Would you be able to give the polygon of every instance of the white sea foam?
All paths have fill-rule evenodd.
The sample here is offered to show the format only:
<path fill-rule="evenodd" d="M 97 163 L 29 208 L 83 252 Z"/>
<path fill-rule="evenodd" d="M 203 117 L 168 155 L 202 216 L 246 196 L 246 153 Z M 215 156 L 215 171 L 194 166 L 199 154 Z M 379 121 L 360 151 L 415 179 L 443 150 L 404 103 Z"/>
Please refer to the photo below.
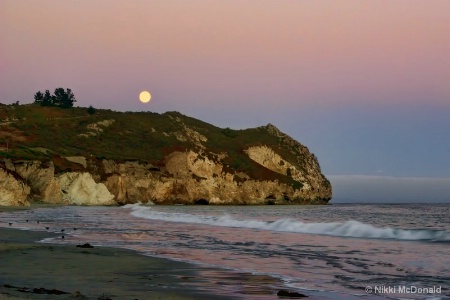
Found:
<path fill-rule="evenodd" d="M 292 219 L 282 219 L 272 222 L 256 220 L 242 220 L 236 219 L 228 215 L 224 215 L 219 217 L 178 213 L 169 213 L 157 211 L 151 208 L 133 204 L 123 207 L 132 210 L 131 215 L 135 217 L 153 220 L 158 220 L 172 222 L 202 224 L 216 226 L 246 228 L 274 231 L 326 235 L 344 237 L 383 239 L 410 240 L 416 240 L 446 242 L 450 242 L 450 232 L 442 230 L 415 230 L 399 229 L 388 227 L 382 228 L 352 220 L 344 222 L 318 223 L 308 223 Z"/>

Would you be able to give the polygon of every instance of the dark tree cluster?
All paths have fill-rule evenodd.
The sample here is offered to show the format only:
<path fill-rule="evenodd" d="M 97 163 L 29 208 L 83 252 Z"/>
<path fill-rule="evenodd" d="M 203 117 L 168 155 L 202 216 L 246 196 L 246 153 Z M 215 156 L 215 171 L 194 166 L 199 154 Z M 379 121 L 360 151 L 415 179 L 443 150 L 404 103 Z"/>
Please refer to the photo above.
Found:
<path fill-rule="evenodd" d="M 91 115 L 96 113 L 96 109 L 92 106 L 88 106 L 90 107 L 87 109 L 87 112 Z"/>
<path fill-rule="evenodd" d="M 64 108 L 69 108 L 73 107 L 74 103 L 76 100 L 74 95 L 71 90 L 67 88 L 66 90 L 63 88 L 56 88 L 53 95 L 50 94 L 49 90 L 47 90 L 43 93 L 39 91 L 34 95 L 34 103 L 43 106 L 54 106 Z"/>

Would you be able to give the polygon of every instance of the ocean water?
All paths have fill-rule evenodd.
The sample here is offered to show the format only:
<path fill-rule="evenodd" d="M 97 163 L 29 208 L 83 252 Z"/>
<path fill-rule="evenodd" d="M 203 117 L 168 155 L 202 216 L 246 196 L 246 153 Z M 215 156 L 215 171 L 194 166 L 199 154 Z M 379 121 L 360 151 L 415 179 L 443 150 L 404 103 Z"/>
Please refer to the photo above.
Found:
<path fill-rule="evenodd" d="M 49 239 L 42 242 L 78 244 L 88 242 L 94 245 L 133 249 L 142 254 L 189 262 L 203 266 L 273 277 L 281 281 L 287 289 L 309 295 L 315 299 L 450 299 L 450 204 L 365 205 L 353 204 L 343 204 L 323 206 L 144 206 L 135 204 L 122 207 L 84 207 L 74 206 L 39 208 L 29 211 L 19 211 L 1 214 L 2 226 L 8 226 L 7 222 L 14 222 L 13 227 L 30 230 L 42 230 L 45 226 L 50 227 L 49 231 L 58 232 L 65 228 L 65 240 L 60 237 Z M 273 299 L 273 295 L 254 295 L 230 281 L 221 286 L 222 293 L 244 299 Z"/>

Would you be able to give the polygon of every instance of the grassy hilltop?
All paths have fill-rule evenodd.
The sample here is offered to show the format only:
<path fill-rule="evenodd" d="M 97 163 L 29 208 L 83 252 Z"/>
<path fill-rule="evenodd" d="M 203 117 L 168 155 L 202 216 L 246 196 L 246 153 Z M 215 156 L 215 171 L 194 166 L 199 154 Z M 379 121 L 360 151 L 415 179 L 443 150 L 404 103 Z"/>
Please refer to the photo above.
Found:
<path fill-rule="evenodd" d="M 176 112 L 167 112 L 163 114 L 148 112 L 118 112 L 102 109 L 88 112 L 88 108 L 76 107 L 65 109 L 54 107 L 45 107 L 34 104 L 27 105 L 0 105 L 0 158 L 8 158 L 14 160 L 39 160 L 44 161 L 53 160 L 58 168 L 59 157 L 76 156 L 83 156 L 89 159 L 109 159 L 119 161 L 135 160 L 150 163 L 156 167 L 164 166 L 166 156 L 174 151 L 199 150 L 206 156 L 213 154 L 227 153 L 223 161 L 226 168 L 235 172 L 243 172 L 258 180 L 276 180 L 291 184 L 298 184 L 291 178 L 272 171 L 251 160 L 244 150 L 251 146 L 267 145 L 300 170 L 304 168 L 301 158 L 309 150 L 301 145 L 303 151 L 299 152 L 299 144 L 293 143 L 291 138 L 283 134 L 279 135 L 271 134 L 268 126 L 241 130 L 223 129 Z"/>

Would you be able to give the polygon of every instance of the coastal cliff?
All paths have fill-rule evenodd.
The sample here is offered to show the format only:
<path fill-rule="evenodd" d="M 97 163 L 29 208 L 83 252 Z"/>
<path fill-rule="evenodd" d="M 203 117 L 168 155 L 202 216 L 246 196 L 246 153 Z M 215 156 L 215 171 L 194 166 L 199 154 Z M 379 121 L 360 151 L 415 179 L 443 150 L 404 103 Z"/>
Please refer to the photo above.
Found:
<path fill-rule="evenodd" d="M 34 201 L 53 204 L 110 205 L 134 203 L 138 202 L 160 204 L 326 204 L 331 199 L 332 191 L 330 183 L 321 172 L 317 158 L 304 146 L 279 130 L 273 125 L 243 130 L 222 129 L 175 112 L 165 114 L 101 112 L 94 116 L 77 115 L 72 111 L 68 117 L 66 110 L 32 107 L 27 109 L 35 114 L 32 120 L 10 109 L 10 114 L 15 112 L 17 116 L 3 120 L 0 126 L 0 137 L 8 137 L 15 148 L 0 150 L 0 205 L 27 205 Z M 60 138 L 61 126 L 70 126 L 70 136 L 66 134 L 67 142 Z M 54 133 L 52 142 L 40 132 Z M 41 117 L 50 114 L 57 117 Z M 32 129 L 25 133 L 24 127 Z M 35 117 L 40 112 L 41 118 Z"/>

